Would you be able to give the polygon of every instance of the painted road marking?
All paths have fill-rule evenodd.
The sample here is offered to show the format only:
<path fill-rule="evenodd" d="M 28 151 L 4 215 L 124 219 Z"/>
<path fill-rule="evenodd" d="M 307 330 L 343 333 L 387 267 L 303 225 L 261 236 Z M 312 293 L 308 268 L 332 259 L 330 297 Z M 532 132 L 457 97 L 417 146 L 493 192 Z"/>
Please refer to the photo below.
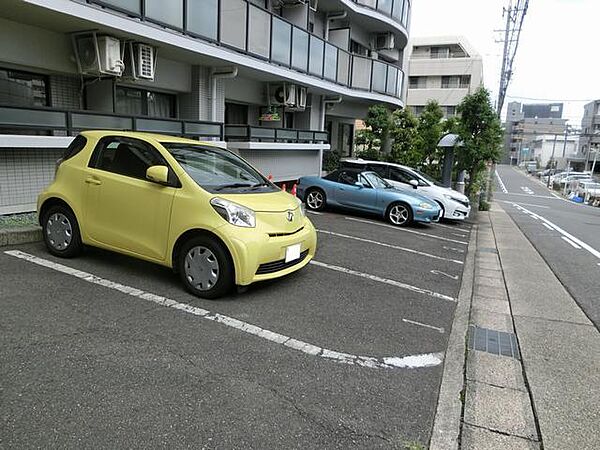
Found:
<path fill-rule="evenodd" d="M 429 353 L 403 356 L 379 357 L 362 356 L 334 351 L 286 336 L 237 319 L 187 304 L 178 302 L 168 298 L 95 276 L 95 275 L 82 271 L 16 250 L 4 251 L 4 253 L 65 274 L 73 276 L 87 282 L 108 288 L 166 307 L 182 311 L 244 332 L 310 355 L 328 359 L 334 362 L 373 368 L 395 369 L 400 368 L 418 368 L 438 366 L 443 362 L 443 353 Z"/>
<path fill-rule="evenodd" d="M 459 278 L 459 276 L 457 276 L 451 275 L 445 272 L 437 270 L 430 270 L 430 273 L 443 276 L 450 278 L 454 280 L 458 280 Z"/>
<path fill-rule="evenodd" d="M 452 239 L 420 232 L 390 225 L 383 223 L 376 222 L 350 217 L 345 217 L 345 219 L 353 221 L 386 227 L 394 229 L 399 231 L 411 233 L 432 238 L 450 242 L 466 245 L 468 245 L 468 242 L 456 240 Z"/>
<path fill-rule="evenodd" d="M 458 237 L 465 238 L 468 236 L 463 234 L 457 233 L 450 233 L 453 235 Z"/>
<path fill-rule="evenodd" d="M 495 174 L 496 176 L 500 186 L 503 192 L 503 193 L 508 194 L 508 192 L 497 170 L 495 170 Z"/>
<path fill-rule="evenodd" d="M 310 214 L 317 215 L 323 215 L 323 213 L 310 210 L 306 209 L 308 210 L 306 212 Z"/>
<path fill-rule="evenodd" d="M 445 332 L 444 328 L 437 327 L 419 322 L 406 319 L 403 318 L 402 321 L 408 323 L 413 324 L 419 326 L 424 327 L 435 330 L 443 334 Z"/>
<path fill-rule="evenodd" d="M 373 244 L 406 252 L 435 259 L 440 260 L 451 262 L 463 265 L 463 262 L 458 260 L 447 258 L 442 257 L 419 251 L 412 249 L 389 244 L 368 239 L 334 232 L 318 229 L 317 228 L 317 232 L 324 234 L 345 238 L 367 243 Z"/>
<path fill-rule="evenodd" d="M 521 187 L 521 191 L 522 189 L 526 194 L 533 195 L 534 195 L 534 192 L 528 187 Z"/>
<path fill-rule="evenodd" d="M 453 251 L 461 253 L 465 253 L 465 251 L 466 250 L 453 247 L 444 246 L 442 247 L 446 250 Z"/>
<path fill-rule="evenodd" d="M 538 198 L 555 199 L 555 197 L 551 196 L 538 195 L 534 195 L 522 193 L 511 193 L 507 195 L 514 196 L 525 196 L 531 198 Z M 503 195 L 502 193 L 498 193 L 498 195 Z M 559 198 L 559 199 L 564 200 L 564 199 Z"/>
<path fill-rule="evenodd" d="M 552 227 L 545 223 L 542 223 L 543 226 L 552 231 L 554 231 L 554 229 Z"/>
<path fill-rule="evenodd" d="M 570 245 L 576 249 L 581 249 L 581 246 L 578 245 L 574 242 L 568 238 L 564 236 L 561 236 L 562 239 Z"/>
<path fill-rule="evenodd" d="M 517 202 L 516 204 L 521 205 L 534 207 L 547 209 L 551 208 L 548 206 L 540 205 L 527 203 L 523 203 L 519 202 L 518 204 Z M 516 202 L 513 202 L 505 200 L 500 200 L 500 202 L 511 204 L 515 204 L 515 203 Z"/>
<path fill-rule="evenodd" d="M 432 297 L 448 301 L 456 302 L 457 300 L 450 296 L 414 286 L 394 280 L 389 279 L 343 267 L 329 264 L 314 260 L 309 263 L 317 266 L 352 275 L 393 286 Z"/>
<path fill-rule="evenodd" d="M 530 214 L 536 216 L 543 222 L 549 225 L 564 236 L 571 240 L 573 242 L 586 250 L 594 256 L 600 260 L 600 252 L 586 243 L 564 230 L 557 225 L 547 219 L 532 212 L 523 207 L 521 207 L 514 203 L 514 206 Z"/>
<path fill-rule="evenodd" d="M 465 227 L 462 227 L 458 225 L 452 226 L 439 223 L 437 223 L 436 222 L 435 227 L 439 227 L 451 229 L 456 231 L 457 230 L 467 233 L 471 232 L 469 231 L 471 230 Z"/>

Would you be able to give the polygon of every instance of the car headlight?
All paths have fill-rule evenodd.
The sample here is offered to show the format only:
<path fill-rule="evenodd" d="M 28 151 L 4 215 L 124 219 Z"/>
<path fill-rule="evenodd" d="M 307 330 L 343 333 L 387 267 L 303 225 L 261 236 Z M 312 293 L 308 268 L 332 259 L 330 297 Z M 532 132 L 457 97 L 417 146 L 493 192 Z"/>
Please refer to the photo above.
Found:
<path fill-rule="evenodd" d="M 221 198 L 216 197 L 211 200 L 210 203 L 218 214 L 231 224 L 236 226 L 253 228 L 256 224 L 255 212 L 248 208 Z"/>
<path fill-rule="evenodd" d="M 304 203 L 298 198 L 296 198 L 297 201 L 299 205 L 301 214 L 304 218 L 306 215 L 306 211 Z"/>
<path fill-rule="evenodd" d="M 419 204 L 419 208 L 426 210 L 433 210 L 434 208 L 434 206 L 428 203 L 424 202 L 423 202 Z"/>
<path fill-rule="evenodd" d="M 463 204 L 467 202 L 467 200 L 460 199 L 448 194 L 444 194 L 444 197 L 450 200 Z"/>

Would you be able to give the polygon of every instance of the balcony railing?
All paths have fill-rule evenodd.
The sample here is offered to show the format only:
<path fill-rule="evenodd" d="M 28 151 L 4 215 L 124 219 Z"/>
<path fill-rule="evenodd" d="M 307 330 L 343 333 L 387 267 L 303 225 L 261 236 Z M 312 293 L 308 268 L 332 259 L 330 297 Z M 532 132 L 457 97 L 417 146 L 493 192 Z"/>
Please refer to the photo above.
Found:
<path fill-rule="evenodd" d="M 411 5 L 411 0 L 352 0 L 358 4 L 367 7 L 392 18 L 396 22 L 402 25 L 406 29 L 408 29 Z"/>
<path fill-rule="evenodd" d="M 79 111 L 49 108 L 20 107 L 7 105 L 0 105 L 0 133 L 7 130 L 29 130 L 53 132 L 58 131 L 64 132 L 68 135 L 73 135 L 82 130 L 104 129 L 109 130 L 149 132 L 215 140 L 223 140 L 223 124 L 215 122 L 169 119 L 141 116 L 134 116 L 114 114 L 92 111 Z"/>
<path fill-rule="evenodd" d="M 305 130 L 263 127 L 240 125 L 225 125 L 225 140 L 232 142 L 267 142 L 290 143 L 328 143 L 328 133 L 324 131 Z"/>
<path fill-rule="evenodd" d="M 352 88 L 389 95 L 400 98 L 402 94 L 403 72 L 400 68 L 382 61 L 355 55 L 324 40 L 263 8 L 244 0 L 171 0 L 167 9 L 162 0 L 88 0 L 88 1 L 185 34 L 193 38 L 199 38 L 305 74 Z M 399 0 L 378 0 L 382 7 L 386 1 L 401 4 Z M 406 3 L 410 6 L 408 0 L 401 0 Z"/>

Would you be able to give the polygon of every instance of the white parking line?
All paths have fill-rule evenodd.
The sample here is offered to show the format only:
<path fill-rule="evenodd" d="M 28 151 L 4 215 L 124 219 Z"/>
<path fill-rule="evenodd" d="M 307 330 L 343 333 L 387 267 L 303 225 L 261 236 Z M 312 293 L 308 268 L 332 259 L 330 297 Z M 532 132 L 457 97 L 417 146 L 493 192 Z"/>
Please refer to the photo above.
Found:
<path fill-rule="evenodd" d="M 365 367 L 391 369 L 404 368 L 408 369 L 438 366 L 443 362 L 443 352 L 419 354 L 403 356 L 381 357 L 362 356 L 334 351 L 289 337 L 228 316 L 213 312 L 184 303 L 180 303 L 168 298 L 95 276 L 95 275 L 82 271 L 16 250 L 4 251 L 4 253 L 57 271 L 77 278 L 90 283 L 106 287 L 156 304 L 185 312 L 207 320 L 213 321 L 238 330 L 310 355 L 328 359 L 334 362 Z"/>
<path fill-rule="evenodd" d="M 547 209 L 551 208 L 548 206 L 541 205 L 526 203 L 520 203 L 522 202 L 517 203 L 510 201 L 504 200 L 500 200 L 500 202 L 511 204 L 516 204 L 521 205 L 534 207 Z"/>
<path fill-rule="evenodd" d="M 515 196 L 525 196 L 531 198 L 540 198 L 552 199 L 556 198 L 552 196 L 538 195 L 534 195 L 522 193 L 511 193 L 506 195 Z M 503 195 L 506 193 L 498 193 L 498 195 Z M 559 199 L 564 200 L 564 199 L 559 198 Z"/>
<path fill-rule="evenodd" d="M 460 231 L 465 233 L 469 233 L 470 231 L 470 229 L 463 227 L 462 227 L 458 225 L 452 226 L 439 223 L 437 223 L 436 222 L 435 227 L 439 227 L 451 229 L 455 231 Z"/>
<path fill-rule="evenodd" d="M 554 228 L 553 228 L 547 224 L 546 223 L 542 223 L 543 226 L 552 231 L 554 231 Z"/>
<path fill-rule="evenodd" d="M 443 249 L 451 251 L 454 251 L 460 253 L 465 253 L 465 251 L 464 249 L 454 248 L 456 247 L 443 246 Z"/>
<path fill-rule="evenodd" d="M 333 232 L 319 229 L 317 229 L 317 232 L 324 234 L 345 238 L 367 243 L 373 244 L 406 252 L 418 255 L 435 259 L 440 260 L 451 262 L 463 265 L 463 262 L 458 260 L 447 258 L 442 257 L 434 255 L 408 248 L 398 246 L 381 242 L 376 241 L 369 239 Z"/>
<path fill-rule="evenodd" d="M 443 334 L 445 332 L 444 328 L 437 327 L 419 322 L 406 319 L 403 318 L 402 320 L 407 323 L 413 324 L 415 325 L 424 327 L 432 329 L 437 331 Z"/>
<path fill-rule="evenodd" d="M 347 268 L 329 264 L 314 260 L 309 263 L 317 266 L 326 268 L 340 272 L 353 275 L 374 281 L 386 284 L 415 292 L 436 298 L 448 301 L 456 302 L 457 300 L 450 296 L 414 286 L 394 280 L 388 279 Z"/>
<path fill-rule="evenodd" d="M 558 199 L 561 199 L 562 201 L 563 198 L 559 196 L 555 193 L 551 193 L 551 195 Z"/>
<path fill-rule="evenodd" d="M 306 212 L 310 214 L 317 215 L 323 215 L 323 213 L 310 210 L 307 209 Z"/>
<path fill-rule="evenodd" d="M 576 249 L 581 249 L 581 246 L 578 245 L 574 242 L 568 238 L 564 236 L 561 236 L 562 239 L 570 245 Z"/>
<path fill-rule="evenodd" d="M 503 192 L 503 193 L 508 194 L 508 192 L 497 170 L 496 169 L 495 174 L 496 176 L 500 186 Z"/>
<path fill-rule="evenodd" d="M 384 223 L 380 223 L 356 218 L 349 217 L 345 217 L 345 219 L 353 221 L 386 227 L 394 229 L 400 231 L 428 237 L 435 239 L 456 243 L 466 245 L 468 245 L 468 242 L 456 240 L 452 239 L 420 232 L 413 230 L 398 227 L 390 225 Z"/>
<path fill-rule="evenodd" d="M 600 260 L 600 252 L 586 243 L 564 230 L 557 225 L 545 218 L 530 211 L 525 208 L 521 207 L 516 204 L 513 205 L 523 211 L 528 213 L 533 216 L 537 216 L 541 221 L 547 224 L 552 227 L 561 234 L 569 239 L 573 242 L 586 250 L 594 256 Z"/>
<path fill-rule="evenodd" d="M 442 271 L 436 270 L 430 270 L 430 273 L 437 275 L 445 276 L 454 280 L 458 280 L 459 278 L 459 276 L 452 275 Z"/>

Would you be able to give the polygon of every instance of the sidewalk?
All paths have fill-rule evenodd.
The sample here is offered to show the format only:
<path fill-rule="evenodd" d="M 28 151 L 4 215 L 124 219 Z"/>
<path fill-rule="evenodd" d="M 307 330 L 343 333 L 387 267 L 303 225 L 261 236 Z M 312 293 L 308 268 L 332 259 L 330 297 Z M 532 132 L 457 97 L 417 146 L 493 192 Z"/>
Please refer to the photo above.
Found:
<path fill-rule="evenodd" d="M 490 213 L 480 213 L 471 309 L 468 329 L 462 425 L 459 439 L 461 449 L 596 449 L 600 440 L 600 333 L 587 318 L 541 257 L 507 214 L 494 204 Z"/>

